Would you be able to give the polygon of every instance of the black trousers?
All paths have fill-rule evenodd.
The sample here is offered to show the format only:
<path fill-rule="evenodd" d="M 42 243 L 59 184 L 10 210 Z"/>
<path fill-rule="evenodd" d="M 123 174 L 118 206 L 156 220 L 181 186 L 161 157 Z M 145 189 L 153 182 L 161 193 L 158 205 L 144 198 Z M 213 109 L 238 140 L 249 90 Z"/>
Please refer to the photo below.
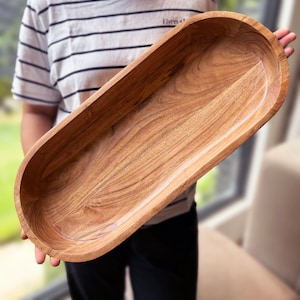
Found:
<path fill-rule="evenodd" d="M 198 261 L 198 246 L 197 215 L 195 205 L 193 205 L 191 211 L 158 224 L 145 228 L 139 230 L 119 246 L 103 256 L 95 260 L 82 263 L 66 263 L 67 278 L 72 299 L 77 300 L 119 300 L 124 299 L 125 275 L 125 269 L 128 265 L 135 300 L 195 300 L 196 296 Z"/>

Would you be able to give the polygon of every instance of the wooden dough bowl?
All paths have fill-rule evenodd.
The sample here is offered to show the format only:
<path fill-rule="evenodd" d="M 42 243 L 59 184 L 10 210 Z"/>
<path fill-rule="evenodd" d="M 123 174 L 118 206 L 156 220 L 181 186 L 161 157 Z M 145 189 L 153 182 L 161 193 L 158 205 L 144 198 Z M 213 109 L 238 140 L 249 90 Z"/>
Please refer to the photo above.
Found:
<path fill-rule="evenodd" d="M 165 36 L 119 73 L 87 100 L 67 118 L 52 129 L 36 143 L 25 157 L 18 172 L 15 185 L 15 203 L 21 226 L 35 245 L 49 255 L 67 261 L 77 262 L 91 260 L 104 254 L 115 247 L 132 234 L 202 176 L 236 149 L 251 136 L 277 112 L 284 100 L 287 91 L 289 74 L 287 60 L 280 44 L 273 34 L 261 24 L 245 15 L 229 12 L 208 12 L 191 18 L 170 31 Z"/>

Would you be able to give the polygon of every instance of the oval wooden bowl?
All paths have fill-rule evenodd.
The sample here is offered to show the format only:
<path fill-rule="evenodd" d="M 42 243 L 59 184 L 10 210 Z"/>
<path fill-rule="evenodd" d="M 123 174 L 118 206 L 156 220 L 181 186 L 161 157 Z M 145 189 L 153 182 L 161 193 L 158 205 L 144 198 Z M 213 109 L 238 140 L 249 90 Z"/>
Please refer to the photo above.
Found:
<path fill-rule="evenodd" d="M 210 12 L 195 16 L 173 29 L 86 101 L 72 114 L 38 141 L 25 157 L 17 176 L 15 186 L 15 203 L 21 225 L 31 240 L 44 252 L 63 260 L 76 262 L 91 260 L 104 254 L 119 244 L 166 206 L 177 196 L 241 145 L 275 114 L 284 100 L 288 86 L 288 64 L 283 49 L 273 34 L 261 24 L 244 15 L 228 12 Z"/>

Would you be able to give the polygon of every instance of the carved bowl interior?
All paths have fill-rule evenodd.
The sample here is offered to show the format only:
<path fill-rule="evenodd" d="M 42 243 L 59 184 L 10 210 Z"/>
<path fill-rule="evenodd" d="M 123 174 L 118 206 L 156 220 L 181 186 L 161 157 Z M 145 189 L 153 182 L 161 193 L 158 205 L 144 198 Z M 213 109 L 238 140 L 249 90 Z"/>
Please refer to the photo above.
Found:
<path fill-rule="evenodd" d="M 52 129 L 34 145 L 22 162 L 15 182 L 15 203 L 21 225 L 31 240 L 44 252 L 66 261 L 86 261 L 102 255 L 121 243 L 198 179 L 230 154 L 249 138 L 277 112 L 284 100 L 288 86 L 288 64 L 282 48 L 272 33 L 261 24 L 244 15 L 228 12 L 210 12 L 195 16 L 174 28 L 87 100 L 70 116 Z"/>

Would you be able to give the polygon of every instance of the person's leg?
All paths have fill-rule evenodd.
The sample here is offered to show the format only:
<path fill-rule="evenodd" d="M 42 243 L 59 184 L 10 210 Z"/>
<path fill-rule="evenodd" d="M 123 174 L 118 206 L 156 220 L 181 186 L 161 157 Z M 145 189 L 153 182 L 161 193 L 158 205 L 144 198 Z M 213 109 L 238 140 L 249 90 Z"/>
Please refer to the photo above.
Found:
<path fill-rule="evenodd" d="M 135 300 L 196 300 L 198 260 L 198 226 L 197 215 L 195 205 L 190 212 L 145 229 L 141 229 L 134 234 L 131 239 L 131 244 L 132 252 L 130 257 L 129 266 L 131 279 Z"/>
<path fill-rule="evenodd" d="M 69 286 L 70 294 L 73 300 L 124 300 L 125 276 L 125 269 L 127 261 L 127 241 L 110 252 L 99 258 L 88 262 L 78 263 L 65 263 L 66 267 L 68 284 Z"/>

